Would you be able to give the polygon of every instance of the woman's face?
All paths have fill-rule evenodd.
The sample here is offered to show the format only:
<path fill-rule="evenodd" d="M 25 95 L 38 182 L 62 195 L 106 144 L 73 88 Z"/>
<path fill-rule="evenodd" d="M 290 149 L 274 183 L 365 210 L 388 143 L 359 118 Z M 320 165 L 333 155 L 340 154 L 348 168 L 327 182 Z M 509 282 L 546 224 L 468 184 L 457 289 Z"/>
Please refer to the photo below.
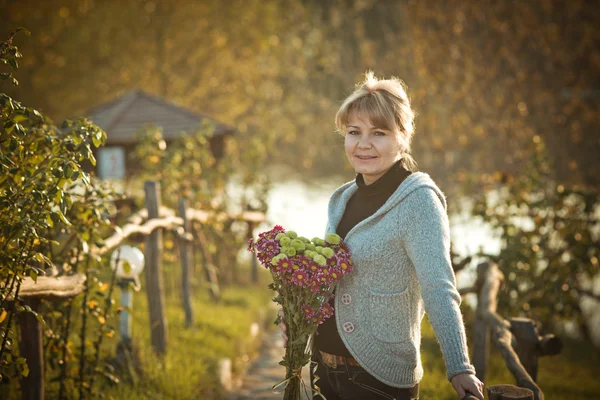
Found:
<path fill-rule="evenodd" d="M 359 114 L 350 115 L 346 128 L 345 137 L 345 151 L 350 163 L 356 172 L 362 174 L 365 182 L 368 185 L 374 182 L 386 173 L 400 158 L 403 149 L 401 144 L 403 143 L 401 134 L 398 130 L 392 131 L 375 127 L 371 125 L 370 119 L 367 115 Z"/>

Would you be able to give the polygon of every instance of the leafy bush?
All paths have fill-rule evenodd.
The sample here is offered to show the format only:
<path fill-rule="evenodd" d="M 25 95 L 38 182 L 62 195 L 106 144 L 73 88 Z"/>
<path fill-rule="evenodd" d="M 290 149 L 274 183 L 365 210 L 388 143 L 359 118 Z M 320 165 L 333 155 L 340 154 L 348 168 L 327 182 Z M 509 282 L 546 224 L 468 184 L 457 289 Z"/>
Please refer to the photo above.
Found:
<path fill-rule="evenodd" d="M 498 255 L 482 254 L 495 260 L 506 277 L 506 295 L 499 296 L 499 307 L 504 315 L 510 316 L 520 314 L 536 319 L 550 326 L 561 320 L 576 320 L 586 330 L 580 306 L 581 296 L 586 295 L 585 284 L 599 274 L 600 242 L 600 193 L 584 187 L 570 186 L 558 183 L 551 174 L 552 170 L 544 142 L 536 135 L 527 150 L 531 156 L 518 175 L 498 174 L 494 177 L 487 177 L 485 188 L 477 198 L 472 210 L 473 215 L 482 218 L 501 236 L 502 248 Z"/>

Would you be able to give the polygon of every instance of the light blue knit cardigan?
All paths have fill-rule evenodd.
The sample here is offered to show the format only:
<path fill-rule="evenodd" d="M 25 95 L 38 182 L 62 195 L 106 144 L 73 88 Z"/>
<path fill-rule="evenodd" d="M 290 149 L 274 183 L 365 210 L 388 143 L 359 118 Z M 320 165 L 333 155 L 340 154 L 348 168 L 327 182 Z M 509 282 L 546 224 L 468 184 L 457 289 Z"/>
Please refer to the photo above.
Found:
<path fill-rule="evenodd" d="M 412 387 L 421 380 L 423 373 L 420 355 L 420 327 L 423 316 L 427 312 L 444 356 L 448 379 L 461 372 L 476 373 L 469 360 L 465 331 L 459 306 L 461 299 L 457 289 L 450 259 L 450 237 L 445 196 L 426 173 L 416 172 L 407 177 L 381 208 L 350 230 L 345 239 L 350 249 L 355 269 L 338 284 L 335 301 L 337 326 L 343 341 L 354 358 L 371 374 L 381 381 L 394 387 Z M 342 217 L 348 201 L 358 188 L 353 180 L 341 186 L 331 196 L 328 211 L 327 233 L 334 232 Z"/>

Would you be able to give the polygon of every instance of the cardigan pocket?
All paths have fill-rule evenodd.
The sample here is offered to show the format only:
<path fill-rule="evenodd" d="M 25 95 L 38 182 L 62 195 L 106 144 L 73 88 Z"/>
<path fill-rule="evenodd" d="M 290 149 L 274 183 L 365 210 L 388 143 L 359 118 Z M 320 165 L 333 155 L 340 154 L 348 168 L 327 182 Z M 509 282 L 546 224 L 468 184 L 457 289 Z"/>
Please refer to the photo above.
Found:
<path fill-rule="evenodd" d="M 409 303 L 409 290 L 407 288 L 401 292 L 391 293 L 379 293 L 369 290 L 369 311 L 368 315 L 369 323 L 369 328 L 373 336 L 379 341 L 386 343 L 400 343 L 410 339 L 411 325 Z"/>

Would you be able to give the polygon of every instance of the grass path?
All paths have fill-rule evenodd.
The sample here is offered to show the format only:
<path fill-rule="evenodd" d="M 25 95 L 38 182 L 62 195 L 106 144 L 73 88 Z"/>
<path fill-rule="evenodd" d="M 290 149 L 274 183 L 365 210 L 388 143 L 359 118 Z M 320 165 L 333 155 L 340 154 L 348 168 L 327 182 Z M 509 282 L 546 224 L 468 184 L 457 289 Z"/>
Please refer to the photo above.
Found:
<path fill-rule="evenodd" d="M 227 400 L 279 400 L 283 397 L 283 393 L 274 393 L 271 389 L 273 384 L 283 379 L 285 372 L 284 368 L 278 364 L 281 360 L 284 354 L 283 343 L 279 332 L 270 332 L 266 334 L 261 352 L 261 356 L 253 363 L 243 381 L 242 387 L 228 397 Z M 303 378 L 305 382 L 310 383 L 308 369 L 306 366 L 303 370 Z"/>

